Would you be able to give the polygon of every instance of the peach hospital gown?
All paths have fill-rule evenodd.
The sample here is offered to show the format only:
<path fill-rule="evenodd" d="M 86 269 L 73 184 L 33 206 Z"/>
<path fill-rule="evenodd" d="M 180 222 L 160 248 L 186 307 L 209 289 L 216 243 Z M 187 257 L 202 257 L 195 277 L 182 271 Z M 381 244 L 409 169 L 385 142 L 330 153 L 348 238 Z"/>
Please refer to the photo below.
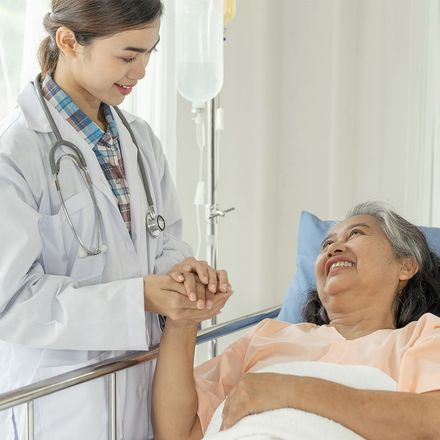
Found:
<path fill-rule="evenodd" d="M 298 361 L 315 361 L 339 364 L 371 366 L 380 369 L 396 381 L 398 391 L 421 393 L 440 389 L 440 317 L 427 313 L 417 321 L 409 323 L 405 328 L 379 330 L 365 336 L 352 340 L 347 340 L 333 327 L 326 325 L 322 326 L 306 323 L 294 324 L 268 319 L 264 320 L 244 336 L 232 344 L 220 355 L 197 367 L 194 374 L 199 402 L 198 414 L 204 432 L 216 408 L 222 402 L 244 373 L 259 369 L 273 364 Z"/>

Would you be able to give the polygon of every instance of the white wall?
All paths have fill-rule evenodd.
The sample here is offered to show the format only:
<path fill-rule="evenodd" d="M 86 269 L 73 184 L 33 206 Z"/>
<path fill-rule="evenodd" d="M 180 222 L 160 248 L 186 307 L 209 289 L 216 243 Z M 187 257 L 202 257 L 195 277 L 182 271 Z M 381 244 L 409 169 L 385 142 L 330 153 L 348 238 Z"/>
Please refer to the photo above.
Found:
<path fill-rule="evenodd" d="M 218 200 L 222 207 L 235 206 L 238 210 L 220 222 L 219 266 L 228 270 L 236 292 L 219 320 L 225 320 L 280 303 L 294 269 L 294 256 L 299 214 L 304 208 L 326 218 L 340 218 L 355 203 L 369 199 L 387 200 L 401 213 L 414 221 L 427 224 L 431 221 L 428 204 L 423 202 L 430 175 L 425 173 L 433 145 L 424 141 L 429 127 L 428 97 L 432 91 L 426 81 L 430 58 L 427 47 L 431 0 L 239 0 L 237 4 L 237 16 L 229 26 L 225 48 L 225 83 L 220 96 L 226 119 L 221 145 L 221 165 Z M 198 161 L 189 104 L 179 99 L 178 106 L 177 185 L 183 208 L 186 238 L 195 246 L 196 239 L 193 203 Z"/>
<path fill-rule="evenodd" d="M 285 280 L 287 268 L 284 262 L 291 260 L 291 248 L 285 244 L 285 236 L 292 227 L 296 228 L 300 209 L 306 209 L 326 218 L 341 218 L 350 206 L 365 200 L 383 200 L 389 202 L 401 213 L 416 222 L 427 224 L 431 222 L 429 207 L 425 200 L 432 176 L 422 164 L 430 161 L 429 145 L 423 139 L 423 131 L 429 126 L 427 97 L 431 91 L 426 83 L 429 55 L 427 45 L 427 23 L 430 1 L 396 0 L 392 1 L 346 0 L 323 1 L 319 0 L 282 1 L 283 62 L 281 68 L 283 94 L 280 103 L 282 118 L 278 174 L 278 211 L 280 215 L 280 232 L 278 236 L 276 280 Z"/>

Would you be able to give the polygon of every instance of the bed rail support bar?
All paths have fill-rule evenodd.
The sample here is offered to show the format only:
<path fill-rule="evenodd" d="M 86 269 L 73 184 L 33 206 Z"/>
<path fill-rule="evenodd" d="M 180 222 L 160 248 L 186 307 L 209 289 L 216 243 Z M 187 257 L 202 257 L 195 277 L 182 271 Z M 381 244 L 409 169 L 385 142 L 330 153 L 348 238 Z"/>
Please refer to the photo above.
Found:
<path fill-rule="evenodd" d="M 132 352 L 116 357 L 79 369 L 56 376 L 4 393 L 0 394 L 0 411 L 25 403 L 29 403 L 28 408 L 28 438 L 33 438 L 33 400 L 79 384 L 105 376 L 109 375 L 110 407 L 111 432 L 115 433 L 116 423 L 116 372 L 157 358 L 159 346 L 156 346 L 145 352 Z M 280 306 L 276 306 L 201 330 L 197 337 L 197 344 L 201 344 L 220 337 L 228 335 L 256 324 L 265 318 L 276 318 L 280 310 Z"/>

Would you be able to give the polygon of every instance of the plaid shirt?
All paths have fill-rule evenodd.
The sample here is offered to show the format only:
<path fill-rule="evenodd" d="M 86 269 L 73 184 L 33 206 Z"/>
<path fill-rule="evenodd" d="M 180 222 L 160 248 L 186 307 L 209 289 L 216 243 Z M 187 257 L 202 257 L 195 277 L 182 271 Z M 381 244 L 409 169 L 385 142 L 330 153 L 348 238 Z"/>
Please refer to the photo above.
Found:
<path fill-rule="evenodd" d="M 116 124 L 110 108 L 107 104 L 102 103 L 102 107 L 107 125 L 107 131 L 105 132 L 83 112 L 76 105 L 71 99 L 57 84 L 50 75 L 47 74 L 42 84 L 43 95 L 54 107 L 77 131 L 80 135 L 92 148 L 109 183 L 117 201 L 120 212 L 130 234 L 131 234 L 131 224 L 130 197 L 128 185 L 125 176 L 125 171 L 119 143 L 119 136 Z"/>

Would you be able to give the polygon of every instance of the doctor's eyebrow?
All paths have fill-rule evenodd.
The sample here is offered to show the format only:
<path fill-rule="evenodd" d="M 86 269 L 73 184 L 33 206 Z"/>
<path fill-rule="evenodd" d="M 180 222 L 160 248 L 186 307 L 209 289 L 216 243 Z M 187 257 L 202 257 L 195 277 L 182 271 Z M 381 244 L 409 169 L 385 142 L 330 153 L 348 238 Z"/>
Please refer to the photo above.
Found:
<path fill-rule="evenodd" d="M 139 53 L 146 53 L 151 52 L 156 48 L 160 41 L 160 36 L 159 38 L 156 43 L 155 43 L 151 49 L 147 49 L 138 47 L 129 46 L 122 49 L 122 50 L 131 51 Z"/>
<path fill-rule="evenodd" d="M 365 223 L 356 223 L 354 224 L 349 225 L 345 228 L 345 232 L 349 231 L 357 227 L 363 227 L 370 228 L 370 225 L 369 225 Z M 323 246 L 325 242 L 335 236 L 336 234 L 335 232 L 331 232 L 323 239 L 321 243 L 321 247 Z"/>

